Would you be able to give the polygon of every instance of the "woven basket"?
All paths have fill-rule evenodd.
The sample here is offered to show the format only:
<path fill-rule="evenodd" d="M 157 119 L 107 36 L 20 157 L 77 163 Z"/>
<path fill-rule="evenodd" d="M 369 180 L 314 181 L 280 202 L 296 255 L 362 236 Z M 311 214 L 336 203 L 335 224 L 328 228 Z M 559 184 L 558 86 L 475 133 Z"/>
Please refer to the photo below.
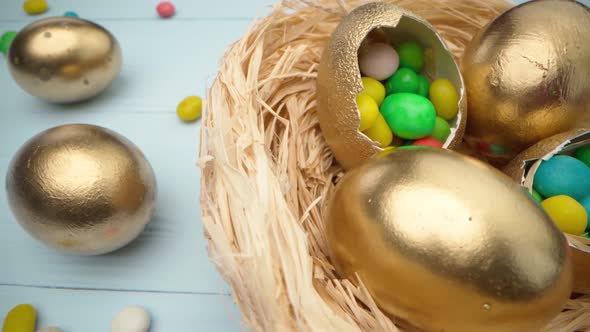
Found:
<path fill-rule="evenodd" d="M 230 46 L 221 62 L 218 75 L 209 92 L 201 135 L 200 165 L 203 170 L 201 188 L 202 221 L 209 244 L 210 258 L 230 286 L 247 328 L 257 331 L 398 331 L 394 320 L 380 311 L 364 287 L 338 278 L 327 255 L 322 208 L 342 173 L 321 134 L 315 109 L 315 78 L 322 50 L 331 33 L 346 14 L 363 2 L 356 0 L 286 0 L 274 7 L 270 14 L 253 25 L 240 40 Z M 428 20 L 441 34 L 456 57 L 460 57 L 465 45 L 476 31 L 512 5 L 501 0 L 400 0 L 394 2 L 413 11 Z M 569 301 L 565 310 L 548 326 L 547 331 L 590 331 L 590 297 L 582 296 Z"/>

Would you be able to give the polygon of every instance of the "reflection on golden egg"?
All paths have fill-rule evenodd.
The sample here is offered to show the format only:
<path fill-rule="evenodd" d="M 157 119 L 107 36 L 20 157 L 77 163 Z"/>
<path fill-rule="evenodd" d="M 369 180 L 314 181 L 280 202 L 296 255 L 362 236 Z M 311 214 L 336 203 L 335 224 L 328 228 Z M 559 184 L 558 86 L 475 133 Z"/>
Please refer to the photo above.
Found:
<path fill-rule="evenodd" d="M 590 51 L 590 10 L 586 6 L 573 1 L 543 0 L 526 3 L 509 10 L 497 18 L 476 35 L 466 49 L 461 64 L 469 101 L 469 120 L 467 124 L 465 139 L 474 148 L 491 160 L 499 164 L 506 163 L 517 154 L 542 139 L 574 128 L 590 126 Z"/>
<path fill-rule="evenodd" d="M 16 36 L 11 45 L 8 56 L 10 72 L 17 83 L 30 94 L 52 102 L 63 103 L 82 101 L 98 94 L 108 87 L 120 72 L 122 61 L 121 51 L 118 42 L 111 33 L 101 26 L 86 20 L 68 17 L 53 17 L 34 22 L 21 30 Z"/>
<path fill-rule="evenodd" d="M 443 149 L 399 151 L 375 158 L 346 174 L 339 184 L 328 205 L 326 231 L 332 259 L 340 275 L 355 281 L 356 272 L 382 310 L 396 317 L 408 328 L 422 331 L 485 332 L 536 332 L 557 315 L 570 295 L 572 284 L 572 268 L 566 239 L 541 208 L 510 178 L 483 162 Z"/>
<path fill-rule="evenodd" d="M 40 133 L 25 143 L 13 158 L 6 177 L 7 194 L 10 206 L 17 220 L 29 234 L 49 246 L 65 252 L 83 255 L 103 254 L 117 249 L 127 244 L 139 235 L 151 218 L 155 204 L 156 184 L 151 166 L 135 145 L 120 135 L 105 128 L 89 125 L 63 125 Z"/>
<path fill-rule="evenodd" d="M 359 131 L 360 117 L 356 102 L 356 96 L 363 91 L 363 87 L 358 62 L 358 52 L 361 45 L 369 40 L 384 42 L 397 46 L 400 42 L 415 41 L 425 48 L 425 75 L 431 79 L 445 78 L 449 80 L 458 92 L 460 97 L 458 103 L 459 113 L 450 123 L 451 133 L 444 144 L 445 148 L 454 148 L 461 143 L 466 119 L 466 97 L 462 78 L 457 64 L 442 39 L 430 24 L 412 12 L 392 4 L 375 2 L 358 7 L 345 17 L 332 35 L 322 56 L 318 71 L 317 87 L 318 99 L 318 116 L 322 131 L 337 160 L 347 169 L 357 167 L 379 152 L 383 151 L 379 144 Z"/>
<path fill-rule="evenodd" d="M 540 162 L 548 159 L 552 156 L 558 154 L 569 154 L 579 147 L 590 145 L 590 130 L 581 128 L 567 132 L 558 134 L 545 139 L 532 146 L 515 157 L 503 170 L 508 175 L 517 183 L 521 184 L 532 193 L 534 176 Z M 582 237 L 566 234 L 572 253 L 574 276 L 574 291 L 581 293 L 590 294 L 590 240 Z"/>

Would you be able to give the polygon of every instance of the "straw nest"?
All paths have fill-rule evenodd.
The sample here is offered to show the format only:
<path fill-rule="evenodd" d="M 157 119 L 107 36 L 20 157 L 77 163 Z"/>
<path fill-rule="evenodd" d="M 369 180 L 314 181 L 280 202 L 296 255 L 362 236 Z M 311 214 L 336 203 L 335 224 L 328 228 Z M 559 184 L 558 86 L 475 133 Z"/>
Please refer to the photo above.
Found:
<path fill-rule="evenodd" d="M 316 113 L 315 80 L 322 50 L 331 33 L 346 14 L 363 2 L 357 0 L 286 0 L 274 7 L 269 15 L 255 23 L 240 40 L 230 46 L 222 59 L 217 77 L 209 91 L 201 134 L 200 166 L 203 170 L 201 188 L 202 221 L 209 244 L 210 258 L 230 286 L 247 328 L 256 331 L 398 331 L 394 320 L 380 311 L 364 288 L 338 278 L 329 260 L 324 232 L 323 206 L 343 172 L 336 162 L 321 134 Z M 465 45 L 476 31 L 512 5 L 501 0 L 399 0 L 394 2 L 415 12 L 429 21 L 440 32 L 456 57 L 460 57 Z M 583 296 L 570 301 L 562 314 L 548 327 L 548 331 L 590 331 L 590 296 Z"/>

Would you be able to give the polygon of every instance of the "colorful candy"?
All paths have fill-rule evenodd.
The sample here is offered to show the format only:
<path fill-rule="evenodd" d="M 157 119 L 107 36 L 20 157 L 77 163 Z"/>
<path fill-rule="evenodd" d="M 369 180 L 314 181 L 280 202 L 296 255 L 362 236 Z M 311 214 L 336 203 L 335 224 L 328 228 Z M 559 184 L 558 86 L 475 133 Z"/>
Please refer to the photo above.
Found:
<path fill-rule="evenodd" d="M 590 167 L 590 146 L 584 146 L 586 147 L 581 147 L 575 150 L 574 155 L 575 158 L 581 161 Z"/>
<path fill-rule="evenodd" d="M 423 75 L 419 74 L 418 76 L 417 74 L 418 84 L 418 88 L 416 93 L 424 97 L 428 97 L 430 84 L 427 78 Z"/>
<path fill-rule="evenodd" d="M 410 93 L 414 94 L 418 92 L 419 84 L 418 76 L 416 74 L 413 70 L 406 68 L 399 68 L 387 81 L 386 86 L 386 91 L 388 95 L 396 93 Z"/>
<path fill-rule="evenodd" d="M 361 79 L 364 88 L 363 92 L 367 94 L 373 98 L 377 103 L 380 107 L 385 97 L 386 93 L 385 87 L 377 80 L 373 78 L 369 77 L 362 77 Z"/>
<path fill-rule="evenodd" d="M 588 221 L 588 217 L 586 211 L 583 206 L 571 197 L 564 195 L 558 195 L 545 199 L 541 204 L 545 210 L 562 232 L 575 235 L 582 235 L 587 227 Z"/>
<path fill-rule="evenodd" d="M 534 177 L 534 189 L 540 194 L 545 197 L 550 197 L 560 195 L 567 195 L 577 200 L 581 200 L 590 194 L 590 168 L 580 161 L 570 156 L 564 155 L 553 156 L 550 160 L 543 161 L 537 170 Z"/>
<path fill-rule="evenodd" d="M 399 59 L 399 63 L 400 67 L 405 68 L 409 68 L 418 73 L 423 69 L 424 63 L 423 49 L 418 43 L 414 42 L 404 42 L 399 45 L 398 49 Z"/>
<path fill-rule="evenodd" d="M 78 18 L 79 16 L 76 12 L 72 11 L 66 11 L 64 14 L 65 18 L 66 17 Z"/>
<path fill-rule="evenodd" d="M 416 139 L 428 136 L 434 129 L 436 117 L 436 113 L 432 104 L 428 99 L 416 94 L 406 93 L 396 93 L 385 98 L 381 108 L 381 112 L 394 133 L 400 138 L 409 139 Z"/>
<path fill-rule="evenodd" d="M 359 66 L 360 70 L 364 75 L 380 81 L 384 80 L 391 76 L 398 68 L 399 64 L 399 58 L 397 53 L 392 46 L 384 43 L 375 43 L 367 46 L 362 49 L 359 56 Z"/>
<path fill-rule="evenodd" d="M 451 132 L 450 126 L 449 125 L 447 121 L 439 117 L 436 117 L 434 127 L 430 136 L 439 141 L 444 143 L 447 139 Z"/>
<path fill-rule="evenodd" d="M 116 315 L 111 322 L 110 332 L 148 332 L 150 327 L 151 321 L 150 315 L 143 307 L 135 306 L 130 306 L 125 308 Z"/>
<path fill-rule="evenodd" d="M 201 117 L 202 109 L 202 101 L 200 97 L 196 96 L 189 96 L 180 102 L 177 107 L 177 114 L 179 118 L 186 122 L 194 121 Z"/>
<path fill-rule="evenodd" d="M 412 145 L 417 146 L 425 146 L 441 148 L 443 147 L 443 143 L 439 141 L 434 138 L 430 137 L 426 137 L 417 140 L 412 143 Z"/>
<path fill-rule="evenodd" d="M 29 304 L 21 304 L 16 306 L 10 310 L 5 318 L 2 329 L 2 332 L 35 332 L 36 319 L 37 317 L 35 309 Z"/>
<path fill-rule="evenodd" d="M 359 111 L 360 115 L 360 121 L 359 130 L 363 131 L 367 129 L 372 126 L 375 122 L 379 113 L 379 107 L 375 100 L 366 93 L 362 93 L 356 96 L 357 107 Z"/>
<path fill-rule="evenodd" d="M 450 81 L 446 79 L 438 79 L 433 81 L 429 89 L 429 97 L 435 108 L 438 116 L 446 120 L 451 120 L 458 114 L 458 106 L 459 96 L 456 90 Z"/>
<path fill-rule="evenodd" d="M 367 136 L 374 141 L 379 143 L 380 147 L 386 147 L 390 145 L 393 140 L 393 134 L 391 129 L 384 118 L 381 113 L 377 113 L 377 118 L 374 124 L 369 128 L 362 132 Z"/>
<path fill-rule="evenodd" d="M 44 0 L 28 0 L 23 3 L 23 8 L 26 13 L 30 15 L 36 15 L 44 13 L 48 8 L 47 2 Z"/>
<path fill-rule="evenodd" d="M 17 33 L 18 32 L 12 31 L 6 31 L 8 32 L 4 32 L 0 38 L 0 52 L 4 54 L 5 55 L 7 55 L 11 44 Z"/>
<path fill-rule="evenodd" d="M 175 7 L 172 2 L 166 1 L 162 1 L 157 5 L 156 9 L 159 16 L 163 18 L 167 18 L 172 17 L 175 13 Z"/>
<path fill-rule="evenodd" d="M 536 191 L 533 189 L 531 194 L 534 200 L 538 202 L 539 203 L 541 203 L 543 201 L 543 197 Z"/>

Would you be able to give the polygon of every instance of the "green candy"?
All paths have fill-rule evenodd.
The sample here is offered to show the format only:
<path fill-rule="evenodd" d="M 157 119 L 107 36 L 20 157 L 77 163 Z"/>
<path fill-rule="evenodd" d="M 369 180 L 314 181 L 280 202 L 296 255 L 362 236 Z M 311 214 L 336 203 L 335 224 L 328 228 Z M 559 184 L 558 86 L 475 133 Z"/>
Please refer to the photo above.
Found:
<path fill-rule="evenodd" d="M 416 93 L 422 96 L 427 97 L 428 97 L 429 93 L 429 88 L 430 84 L 428 80 L 424 75 L 419 74 L 417 75 L 418 81 L 418 89 Z"/>
<path fill-rule="evenodd" d="M 418 93 L 419 83 L 418 76 L 415 72 L 410 69 L 406 68 L 400 68 L 387 80 L 386 85 L 387 96 L 394 93 Z"/>
<path fill-rule="evenodd" d="M 9 49 L 11 44 L 17 33 L 18 32 L 13 31 L 9 31 L 4 33 L 3 33 L 1 37 L 0 38 L 0 52 L 4 54 L 5 55 L 7 55 Z"/>
<path fill-rule="evenodd" d="M 532 196 L 535 200 L 536 201 L 539 203 L 541 203 L 543 201 L 543 197 L 536 191 L 533 188 L 532 192 Z"/>
<path fill-rule="evenodd" d="M 436 117 L 436 113 L 434 107 L 430 101 L 426 98 L 416 94 L 406 93 L 397 93 L 386 97 L 381 107 L 380 111 L 388 124 L 391 128 L 395 135 L 404 139 L 419 139 L 430 135 L 435 127 Z"/>
<path fill-rule="evenodd" d="M 590 167 L 590 146 L 585 146 L 587 147 L 581 147 L 575 150 L 574 155 L 575 158 L 581 161 L 585 164 Z"/>
<path fill-rule="evenodd" d="M 442 143 L 445 143 L 447 139 L 451 132 L 450 126 L 449 125 L 447 121 L 439 117 L 436 117 L 435 122 L 434 128 L 430 136 L 435 139 Z"/>
<path fill-rule="evenodd" d="M 405 42 L 400 44 L 397 50 L 399 57 L 399 64 L 401 68 L 410 68 L 416 72 L 420 72 L 424 66 L 424 62 L 423 49 L 418 43 L 414 42 Z"/>

